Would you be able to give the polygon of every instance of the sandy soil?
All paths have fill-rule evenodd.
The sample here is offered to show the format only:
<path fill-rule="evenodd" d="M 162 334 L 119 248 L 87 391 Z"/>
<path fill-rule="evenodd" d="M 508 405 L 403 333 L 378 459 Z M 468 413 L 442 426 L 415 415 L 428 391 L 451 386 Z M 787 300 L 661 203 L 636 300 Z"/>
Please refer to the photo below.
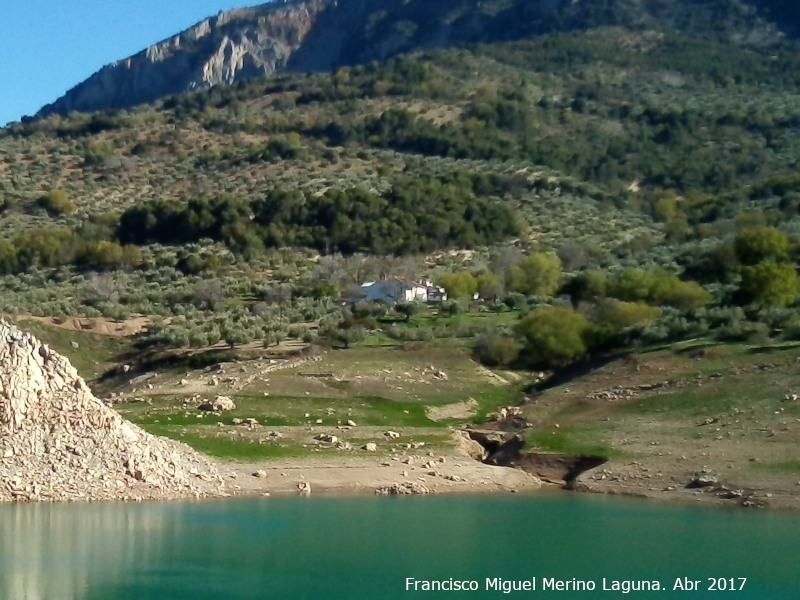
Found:
<path fill-rule="evenodd" d="M 50 326 L 70 331 L 89 333 L 114 337 L 129 337 L 142 332 L 148 327 L 151 321 L 150 317 L 138 317 L 122 321 L 117 321 L 99 318 L 71 317 L 63 321 L 59 321 L 52 317 L 43 317 L 22 314 L 13 316 L 13 320 L 20 321 L 26 320 L 38 322 Z"/>
<path fill-rule="evenodd" d="M 299 494 L 299 484 L 310 484 L 312 493 L 341 494 L 374 494 L 380 487 L 406 483 L 420 484 L 434 494 L 509 492 L 539 490 L 543 484 L 535 477 L 516 469 L 483 465 L 456 450 L 451 453 L 384 458 L 368 458 L 358 457 L 283 459 L 254 464 L 224 463 L 219 467 L 228 487 L 235 493 L 245 495 L 282 494 Z M 409 457 L 412 464 L 405 464 Z"/>
<path fill-rule="evenodd" d="M 427 417 L 433 421 L 441 421 L 449 419 L 468 419 L 476 414 L 479 406 L 476 400 L 470 399 L 468 401 L 440 406 L 429 406 L 426 410 Z"/>
<path fill-rule="evenodd" d="M 691 465 L 680 466 L 662 461 L 643 460 L 627 463 L 611 462 L 580 476 L 577 489 L 585 492 L 653 498 L 666 501 L 710 503 L 734 507 L 784 509 L 800 510 L 800 482 L 795 481 L 783 474 L 772 474 L 762 471 L 755 471 L 745 475 L 716 460 L 710 460 L 696 469 Z M 688 485 L 704 472 L 711 478 L 709 485 L 698 487 Z"/>

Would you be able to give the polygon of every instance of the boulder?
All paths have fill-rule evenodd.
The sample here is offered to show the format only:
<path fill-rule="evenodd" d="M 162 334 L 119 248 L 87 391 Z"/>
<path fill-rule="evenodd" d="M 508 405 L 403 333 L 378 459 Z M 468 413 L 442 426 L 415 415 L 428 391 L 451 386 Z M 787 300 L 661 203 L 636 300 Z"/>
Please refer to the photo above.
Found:
<path fill-rule="evenodd" d="M 232 399 L 226 396 L 218 396 L 213 400 L 208 402 L 200 406 L 201 409 L 212 412 L 221 412 L 234 410 L 236 406 Z"/>

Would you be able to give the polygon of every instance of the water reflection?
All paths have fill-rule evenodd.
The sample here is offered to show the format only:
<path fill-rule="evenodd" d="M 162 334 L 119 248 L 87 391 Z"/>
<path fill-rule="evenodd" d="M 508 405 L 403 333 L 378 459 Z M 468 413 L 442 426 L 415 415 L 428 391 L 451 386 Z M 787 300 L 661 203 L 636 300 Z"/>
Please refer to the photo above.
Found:
<path fill-rule="evenodd" d="M 132 506 L 106 504 L 64 506 L 42 505 L 0 506 L 0 598 L 14 600 L 82 600 L 90 588 L 124 580 L 132 574 L 126 572 L 132 565 L 157 561 L 163 547 L 161 535 L 168 520 L 169 506 L 156 504 Z"/>
<path fill-rule="evenodd" d="M 300 600 L 326 598 L 409 600 L 403 585 L 407 576 L 423 580 L 552 577 L 563 579 L 660 579 L 666 584 L 678 577 L 748 577 L 747 589 L 736 593 L 737 600 L 785 600 L 797 598 L 796 563 L 800 525 L 796 514 L 752 513 L 675 507 L 639 502 L 561 495 L 557 497 L 365 498 L 333 498 L 245 500 L 193 503 L 0 506 L 0 600 L 220 600 L 262 600 L 267 597 Z M 586 593 L 559 593 L 559 600 L 584 600 Z M 697 599 L 716 598 L 716 592 L 698 591 L 691 596 Z M 496 598 L 498 593 L 481 590 L 470 598 Z"/>

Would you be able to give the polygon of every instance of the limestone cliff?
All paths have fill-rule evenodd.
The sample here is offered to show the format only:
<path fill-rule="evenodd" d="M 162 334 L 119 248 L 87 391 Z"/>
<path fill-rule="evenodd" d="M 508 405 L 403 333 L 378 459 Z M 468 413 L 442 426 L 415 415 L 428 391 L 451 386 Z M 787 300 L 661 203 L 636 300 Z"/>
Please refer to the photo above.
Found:
<path fill-rule="evenodd" d="M 688 33 L 716 36 L 748 44 L 769 44 L 785 34 L 796 34 L 800 17 L 794 5 L 783 0 L 696 0 L 651 2 L 642 0 L 607 0 L 599 3 L 580 0 L 278 0 L 266 4 L 222 13 L 129 58 L 110 64 L 40 111 L 40 115 L 127 108 L 170 95 L 282 72 L 325 72 L 349 65 L 382 60 L 412 50 L 513 40 L 544 33 L 602 26 L 615 26 L 638 30 L 669 28 Z"/>
<path fill-rule="evenodd" d="M 175 498 L 218 494 L 221 482 L 212 463 L 186 446 L 166 439 L 153 436 L 127 421 L 96 398 L 68 361 L 31 336 L 0 320 L 0 501 L 40 501 Z"/>
<path fill-rule="evenodd" d="M 328 4 L 330 0 L 303 0 L 289 3 L 279 2 L 219 14 L 200 23 L 129 58 L 109 64 L 55 102 L 43 108 L 39 114 L 67 114 L 74 111 L 87 112 L 112 108 L 123 108 L 151 102 L 169 95 L 271 74 L 283 69 L 294 51 L 301 45 L 320 11 Z"/>

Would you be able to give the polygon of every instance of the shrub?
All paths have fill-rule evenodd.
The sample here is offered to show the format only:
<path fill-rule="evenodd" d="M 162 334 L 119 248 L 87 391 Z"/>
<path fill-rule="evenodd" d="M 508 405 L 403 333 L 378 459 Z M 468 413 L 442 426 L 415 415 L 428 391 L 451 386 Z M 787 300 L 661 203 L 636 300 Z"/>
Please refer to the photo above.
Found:
<path fill-rule="evenodd" d="M 739 259 L 743 264 L 752 265 L 769 259 L 781 261 L 790 258 L 792 248 L 788 237 L 783 233 L 773 228 L 764 226 L 752 226 L 742 230 L 735 243 L 736 251 Z"/>
<path fill-rule="evenodd" d="M 533 254 L 515 266 L 510 268 L 506 274 L 506 283 L 509 290 L 533 296 L 551 297 L 558 291 L 561 284 L 562 272 L 561 262 L 557 256 L 545 254 Z"/>
<path fill-rule="evenodd" d="M 39 198 L 37 203 L 40 207 L 45 209 L 50 215 L 57 216 L 73 213 L 78 209 L 70 199 L 69 195 L 65 190 L 57 189 L 49 192 Z"/>
<path fill-rule="evenodd" d="M 449 299 L 472 298 L 478 291 L 478 283 L 474 277 L 468 272 L 464 272 L 457 274 L 453 273 L 449 273 L 443 276 L 440 280 L 440 284 L 446 292 Z"/>
<path fill-rule="evenodd" d="M 777 264 L 769 262 L 765 262 L 754 266 L 743 268 L 740 291 L 746 300 L 754 303 L 775 306 L 787 306 L 793 303 L 800 293 L 800 280 L 794 268 L 788 264 Z"/>
<path fill-rule="evenodd" d="M 213 310 L 217 304 L 226 299 L 225 291 L 220 281 L 216 280 L 205 280 L 195 284 L 194 295 L 195 306 L 202 310 Z"/>
<path fill-rule="evenodd" d="M 406 303 L 401 303 L 396 306 L 395 309 L 397 312 L 405 316 L 406 323 L 410 322 L 412 317 L 420 311 L 421 307 L 418 303 L 412 302 Z"/>
<path fill-rule="evenodd" d="M 515 362 L 518 358 L 522 349 L 522 345 L 516 340 L 510 337 L 494 333 L 489 333 L 481 336 L 476 339 L 474 347 L 474 354 L 477 360 L 483 364 L 489 366 L 507 366 Z"/>
<path fill-rule="evenodd" d="M 600 300 L 593 308 L 590 316 L 598 327 L 612 334 L 617 333 L 627 328 L 656 321 L 662 313 L 658 308 L 642 303 L 631 303 L 609 298 Z"/>
<path fill-rule="evenodd" d="M 545 307 L 535 311 L 523 319 L 514 330 L 524 341 L 526 358 L 535 363 L 543 362 L 555 366 L 564 366 L 572 362 L 587 352 L 587 346 L 584 338 L 590 327 L 589 321 L 582 315 L 571 309 L 559 307 Z"/>

